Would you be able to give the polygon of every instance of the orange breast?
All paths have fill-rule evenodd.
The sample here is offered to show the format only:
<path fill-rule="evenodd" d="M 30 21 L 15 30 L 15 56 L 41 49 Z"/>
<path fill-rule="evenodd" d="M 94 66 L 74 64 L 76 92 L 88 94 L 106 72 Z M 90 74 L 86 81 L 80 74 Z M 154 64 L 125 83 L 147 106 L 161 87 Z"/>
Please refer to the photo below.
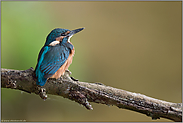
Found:
<path fill-rule="evenodd" d="M 55 72 L 55 74 L 49 78 L 56 78 L 57 79 L 61 77 L 61 75 L 62 75 L 65 73 L 65 69 L 66 71 L 72 62 L 73 57 L 75 52 L 75 50 L 73 49 L 70 54 L 68 58 L 64 64 L 56 71 L 58 72 Z"/>

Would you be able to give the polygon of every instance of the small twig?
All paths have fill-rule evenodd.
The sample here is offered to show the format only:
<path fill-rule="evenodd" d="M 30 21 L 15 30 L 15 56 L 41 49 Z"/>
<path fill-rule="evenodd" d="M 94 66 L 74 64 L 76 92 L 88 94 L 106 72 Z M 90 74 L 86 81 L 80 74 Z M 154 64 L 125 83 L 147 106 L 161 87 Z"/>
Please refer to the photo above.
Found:
<path fill-rule="evenodd" d="M 59 80 L 53 79 L 49 79 L 43 88 L 41 87 L 42 91 L 38 91 L 38 87 L 36 84 L 36 79 L 34 74 L 34 70 L 35 69 L 31 68 L 29 69 L 24 71 L 7 69 L 1 69 L 1 87 L 22 90 L 26 92 L 39 94 L 44 100 L 47 95 L 45 93 L 49 94 L 62 96 L 69 99 L 79 103 L 80 104 L 84 105 L 87 109 L 91 110 L 93 109 L 90 103 L 88 102 L 92 102 L 99 103 L 109 105 L 114 105 L 120 108 L 122 108 L 132 110 L 141 113 L 145 114 L 148 116 L 152 117 L 152 119 L 158 119 L 161 117 L 169 119 L 175 121 L 182 121 L 182 103 L 173 103 L 160 100 L 149 97 L 146 96 L 138 93 L 134 93 L 119 89 L 118 89 L 104 85 L 100 83 L 93 83 L 81 82 L 75 79 L 70 77 L 70 73 L 67 71 L 65 75 L 61 78 L 64 78 Z"/>

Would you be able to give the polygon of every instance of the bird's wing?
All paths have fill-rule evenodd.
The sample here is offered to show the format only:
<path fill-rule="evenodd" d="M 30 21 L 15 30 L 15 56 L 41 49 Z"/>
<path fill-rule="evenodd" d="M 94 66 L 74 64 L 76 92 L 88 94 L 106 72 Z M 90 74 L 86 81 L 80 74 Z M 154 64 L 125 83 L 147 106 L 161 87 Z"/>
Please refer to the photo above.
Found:
<path fill-rule="evenodd" d="M 44 58 L 40 66 L 40 70 L 45 74 L 44 77 L 44 78 L 48 78 L 52 76 L 65 62 L 68 59 L 70 51 L 69 50 L 69 49 L 61 45 L 61 46 L 59 45 L 57 45 L 53 47 L 50 47 L 48 52 L 46 54 L 45 52 Z"/>

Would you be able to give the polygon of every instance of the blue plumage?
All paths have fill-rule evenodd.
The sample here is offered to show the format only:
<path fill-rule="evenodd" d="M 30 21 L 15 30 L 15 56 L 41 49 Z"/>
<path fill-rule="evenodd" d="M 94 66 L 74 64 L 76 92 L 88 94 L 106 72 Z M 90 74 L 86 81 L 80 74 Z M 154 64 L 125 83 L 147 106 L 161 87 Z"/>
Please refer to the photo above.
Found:
<path fill-rule="evenodd" d="M 65 34 L 64 33 L 71 30 L 66 29 L 57 28 L 55 28 L 57 29 L 52 30 L 48 35 L 46 39 L 45 45 L 49 45 L 53 40 L 54 42 L 56 38 L 62 36 L 60 35 L 64 36 Z"/>
<path fill-rule="evenodd" d="M 68 41 L 71 36 L 76 33 L 84 29 L 82 28 L 71 31 L 67 29 L 55 28 L 57 29 L 52 30 L 48 36 L 47 37 L 45 44 L 42 48 L 39 54 L 38 58 L 38 62 L 35 69 L 35 73 L 37 78 L 37 80 L 36 84 L 42 86 L 46 83 L 47 79 L 54 75 L 62 66 L 66 61 L 71 53 L 71 52 L 73 49 L 74 48 L 72 44 Z"/>

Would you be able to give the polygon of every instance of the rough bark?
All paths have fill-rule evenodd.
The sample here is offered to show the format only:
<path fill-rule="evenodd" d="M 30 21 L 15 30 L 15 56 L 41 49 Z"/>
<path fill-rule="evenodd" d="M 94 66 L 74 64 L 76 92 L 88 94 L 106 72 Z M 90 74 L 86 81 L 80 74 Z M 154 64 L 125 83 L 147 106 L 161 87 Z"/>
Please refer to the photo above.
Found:
<path fill-rule="evenodd" d="M 145 114 L 148 116 L 152 117 L 152 119 L 158 119 L 161 117 L 169 119 L 174 121 L 178 121 L 178 122 L 182 121 L 182 103 L 176 103 L 168 102 L 149 97 L 138 93 L 134 93 L 120 89 L 115 88 L 99 83 L 93 83 L 81 82 L 70 77 L 70 73 L 68 70 L 62 78 L 58 80 L 54 79 L 49 79 L 45 85 L 46 86 L 41 87 L 37 86 L 36 83 L 36 79 L 33 68 L 31 68 L 27 70 L 19 70 L 3 69 L 2 67 L 1 72 L 1 87 L 4 88 L 8 88 L 21 90 L 30 93 L 34 93 L 39 94 L 41 98 L 46 99 L 47 97 L 46 93 L 49 94 L 63 96 L 61 97 L 67 98 L 85 106 L 87 109 L 91 110 L 93 109 L 90 103 L 88 102 L 92 102 L 99 103 L 109 105 L 114 105 L 120 108 L 132 110 L 141 113 Z"/>

